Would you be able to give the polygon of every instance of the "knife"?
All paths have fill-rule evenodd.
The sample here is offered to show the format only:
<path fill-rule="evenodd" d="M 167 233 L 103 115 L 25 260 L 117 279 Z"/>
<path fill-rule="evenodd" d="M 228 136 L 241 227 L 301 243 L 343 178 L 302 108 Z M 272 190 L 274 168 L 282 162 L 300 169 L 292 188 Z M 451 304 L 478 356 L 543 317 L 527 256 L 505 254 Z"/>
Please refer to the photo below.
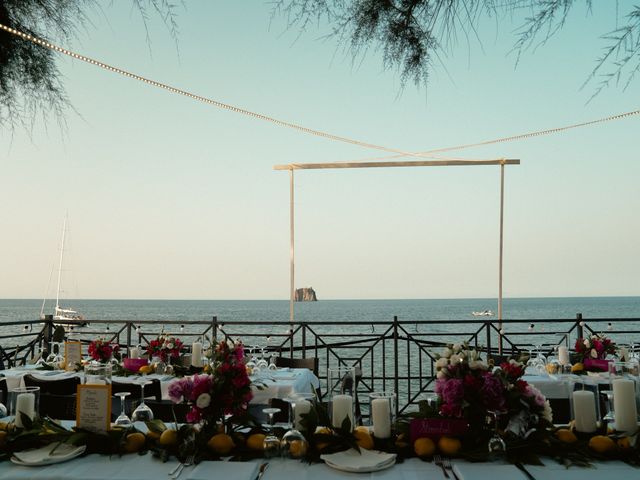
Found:
<path fill-rule="evenodd" d="M 514 465 L 519 469 L 526 475 L 529 480 L 536 480 L 534 476 L 526 469 L 522 463 L 518 462 Z"/>

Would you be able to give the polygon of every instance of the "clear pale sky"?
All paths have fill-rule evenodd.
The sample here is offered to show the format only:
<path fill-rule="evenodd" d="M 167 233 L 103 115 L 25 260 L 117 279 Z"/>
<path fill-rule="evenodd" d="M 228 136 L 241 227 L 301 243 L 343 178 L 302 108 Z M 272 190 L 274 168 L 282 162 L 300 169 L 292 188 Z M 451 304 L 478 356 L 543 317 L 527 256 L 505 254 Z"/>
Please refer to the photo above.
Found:
<path fill-rule="evenodd" d="M 69 224 L 64 296 L 76 298 L 287 299 L 289 284 L 288 173 L 273 171 L 274 164 L 355 160 L 381 155 L 377 152 L 308 136 L 201 104 L 60 56 L 68 96 L 78 113 L 67 112 L 68 131 L 63 134 L 54 119 L 36 122 L 32 137 L 21 131 L 0 131 L 2 174 L 0 221 L 2 228 L 0 298 L 41 298 L 58 252 L 63 218 L 68 212 Z M 86 55 L 211 98 L 329 132 L 387 146 L 416 151 L 479 141 L 589 120 L 639 108 L 640 77 L 627 89 L 609 87 L 587 104 L 596 84 L 580 89 L 605 44 L 598 36 L 616 27 L 615 2 L 597 2 L 592 16 L 576 9 L 565 28 L 545 45 L 526 53 L 517 67 L 511 49 L 519 18 L 489 19 L 481 27 L 482 46 L 463 40 L 443 60 L 447 70 L 436 64 L 426 91 L 409 84 L 401 93 L 398 73 L 384 70 L 375 51 L 357 63 L 318 27 L 297 38 L 297 31 L 287 31 L 282 18 L 271 19 L 267 2 L 188 2 L 188 10 L 179 10 L 179 53 L 165 28 L 153 18 L 148 46 L 139 13 L 123 0 L 92 14 L 93 26 L 69 47 Z M 499 167 L 482 167 L 309 171 L 296 173 L 297 287 L 314 286 L 320 298 L 428 298 L 493 297 L 497 295 Z M 464 158 L 520 158 L 523 164 L 506 168 L 504 296 L 640 295 L 640 168 L 638 158 L 639 116 L 555 135 L 456 152 Z"/>

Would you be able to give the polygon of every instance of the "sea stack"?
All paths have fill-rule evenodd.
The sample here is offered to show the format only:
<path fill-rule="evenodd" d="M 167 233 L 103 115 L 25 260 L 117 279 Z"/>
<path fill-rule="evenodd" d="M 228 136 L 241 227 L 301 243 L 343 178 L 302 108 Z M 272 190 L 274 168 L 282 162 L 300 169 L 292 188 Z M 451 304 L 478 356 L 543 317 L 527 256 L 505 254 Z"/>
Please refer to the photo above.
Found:
<path fill-rule="evenodd" d="M 311 286 L 307 288 L 302 288 L 296 289 L 295 294 L 295 302 L 306 301 L 317 301 L 316 292 Z"/>

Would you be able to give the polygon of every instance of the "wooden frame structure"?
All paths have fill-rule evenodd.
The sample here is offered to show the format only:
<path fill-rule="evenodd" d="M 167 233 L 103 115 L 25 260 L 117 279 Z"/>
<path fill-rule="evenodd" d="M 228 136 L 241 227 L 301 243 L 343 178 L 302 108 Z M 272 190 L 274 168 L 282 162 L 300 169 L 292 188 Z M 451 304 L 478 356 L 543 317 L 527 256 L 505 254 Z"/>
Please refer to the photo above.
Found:
<path fill-rule="evenodd" d="M 367 162 L 321 163 L 295 163 L 283 165 L 274 165 L 274 170 L 289 170 L 290 200 L 290 322 L 294 322 L 295 284 L 295 271 L 294 190 L 294 170 L 340 169 L 371 168 L 418 167 L 500 165 L 500 206 L 499 239 L 499 254 L 498 307 L 498 314 L 500 337 L 502 337 L 502 315 L 503 249 L 504 201 L 504 165 L 520 165 L 520 159 L 496 159 L 494 160 L 445 160 L 415 161 Z M 502 350 L 502 341 L 500 341 L 500 350 Z"/>

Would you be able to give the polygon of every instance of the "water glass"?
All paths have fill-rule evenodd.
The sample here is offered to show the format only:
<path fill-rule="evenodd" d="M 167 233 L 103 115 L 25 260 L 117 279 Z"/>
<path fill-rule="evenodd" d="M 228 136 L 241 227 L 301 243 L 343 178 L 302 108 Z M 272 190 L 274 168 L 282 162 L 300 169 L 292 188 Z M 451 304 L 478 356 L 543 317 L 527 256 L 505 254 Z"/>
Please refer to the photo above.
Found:
<path fill-rule="evenodd" d="M 23 417 L 24 414 L 32 420 L 35 420 L 39 413 L 39 407 L 40 387 L 32 387 L 21 387 L 13 389 L 9 391 L 9 409 L 10 415 L 14 416 L 14 422 L 17 427 L 24 428 Z"/>
<path fill-rule="evenodd" d="M 112 366 L 110 363 L 90 362 L 84 366 L 84 384 L 103 385 L 110 385 L 112 380 Z"/>

